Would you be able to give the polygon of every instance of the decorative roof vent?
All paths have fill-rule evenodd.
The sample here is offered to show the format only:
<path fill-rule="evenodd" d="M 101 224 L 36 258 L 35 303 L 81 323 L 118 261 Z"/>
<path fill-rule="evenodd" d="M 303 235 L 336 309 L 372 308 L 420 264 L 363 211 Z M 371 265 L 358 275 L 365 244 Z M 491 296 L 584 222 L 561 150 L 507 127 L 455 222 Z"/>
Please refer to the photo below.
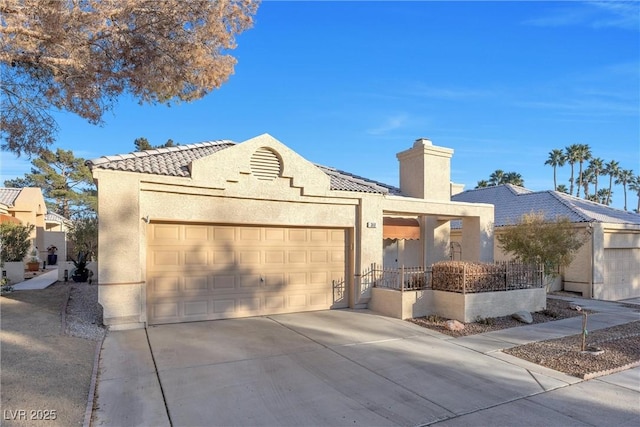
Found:
<path fill-rule="evenodd" d="M 250 160 L 250 166 L 252 175 L 256 177 L 257 179 L 270 181 L 274 180 L 281 175 L 282 169 L 282 165 L 281 160 L 277 153 L 271 149 L 266 147 L 261 147 L 255 151 Z"/>

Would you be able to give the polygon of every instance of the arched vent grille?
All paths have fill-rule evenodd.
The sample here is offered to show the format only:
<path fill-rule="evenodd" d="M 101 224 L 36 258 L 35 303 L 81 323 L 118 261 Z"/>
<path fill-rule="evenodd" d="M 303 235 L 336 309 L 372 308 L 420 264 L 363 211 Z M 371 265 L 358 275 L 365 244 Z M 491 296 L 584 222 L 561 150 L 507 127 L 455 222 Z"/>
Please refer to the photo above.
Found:
<path fill-rule="evenodd" d="M 273 150 L 265 147 L 261 147 L 255 151 L 250 160 L 251 173 L 258 179 L 272 181 L 281 175 L 282 166 L 280 158 Z"/>

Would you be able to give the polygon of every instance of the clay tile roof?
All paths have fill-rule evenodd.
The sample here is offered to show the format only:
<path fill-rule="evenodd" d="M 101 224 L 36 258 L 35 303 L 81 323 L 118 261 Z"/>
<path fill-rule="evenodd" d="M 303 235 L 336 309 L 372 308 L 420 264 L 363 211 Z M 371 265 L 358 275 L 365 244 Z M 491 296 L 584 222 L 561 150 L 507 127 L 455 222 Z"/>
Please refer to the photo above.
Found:
<path fill-rule="evenodd" d="M 61 215 L 54 212 L 48 212 L 45 216 L 45 221 L 56 222 L 64 223 L 67 224 L 71 224 L 72 222 L 68 219 Z"/>
<path fill-rule="evenodd" d="M 630 212 L 617 209 L 552 190 L 534 192 L 511 184 L 469 190 L 455 195 L 451 201 L 483 203 L 489 203 L 495 205 L 494 222 L 496 227 L 515 224 L 524 214 L 535 212 L 544 212 L 546 219 L 552 220 L 559 216 L 566 217 L 572 222 L 598 222 L 640 225 L 640 215 Z"/>
<path fill-rule="evenodd" d="M 22 188 L 6 188 L 2 187 L 4 188 L 0 188 L 0 203 L 10 207 L 14 206 L 15 201 L 20 193 Z"/>
<path fill-rule="evenodd" d="M 190 173 L 188 167 L 191 162 L 198 159 L 235 145 L 233 141 L 225 140 L 213 141 L 155 149 L 113 156 L 105 156 L 87 161 L 87 165 L 92 169 L 104 169 L 170 176 L 189 177 Z M 385 194 L 402 195 L 398 188 L 332 168 L 316 165 L 330 177 L 330 185 L 332 190 Z"/>

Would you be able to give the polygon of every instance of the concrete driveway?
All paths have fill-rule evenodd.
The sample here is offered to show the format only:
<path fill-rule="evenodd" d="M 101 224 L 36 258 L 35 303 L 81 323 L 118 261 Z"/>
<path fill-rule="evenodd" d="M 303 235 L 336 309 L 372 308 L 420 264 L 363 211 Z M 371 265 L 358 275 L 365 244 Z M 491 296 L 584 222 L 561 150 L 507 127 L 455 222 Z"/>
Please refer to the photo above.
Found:
<path fill-rule="evenodd" d="M 398 320 L 375 315 L 368 311 L 337 310 L 241 319 L 156 326 L 145 330 L 110 332 L 104 343 L 94 425 L 165 425 L 182 426 L 237 425 L 296 426 L 365 425 L 369 426 L 438 424 L 447 425 L 491 424 L 496 425 L 630 425 L 637 421 L 640 396 L 640 368 L 586 382 L 497 352 L 481 352 L 456 344 L 456 339 Z"/>

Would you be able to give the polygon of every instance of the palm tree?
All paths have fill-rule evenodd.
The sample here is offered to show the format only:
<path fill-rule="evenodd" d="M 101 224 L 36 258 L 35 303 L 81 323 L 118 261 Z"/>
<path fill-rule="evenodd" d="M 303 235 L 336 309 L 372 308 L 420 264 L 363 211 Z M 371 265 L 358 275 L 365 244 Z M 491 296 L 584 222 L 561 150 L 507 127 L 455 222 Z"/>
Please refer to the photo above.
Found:
<path fill-rule="evenodd" d="M 570 184 L 569 194 L 573 196 L 574 180 L 574 165 L 578 160 L 578 152 L 580 148 L 578 144 L 573 144 L 566 147 L 565 152 L 566 162 L 570 164 L 571 168 L 571 174 L 569 180 Z"/>
<path fill-rule="evenodd" d="M 489 184 L 487 180 L 481 180 L 477 182 L 476 189 L 481 188 L 485 188 L 489 186 Z"/>
<path fill-rule="evenodd" d="M 545 161 L 545 165 L 549 165 L 553 167 L 554 188 L 557 192 L 557 166 L 561 167 L 565 165 L 566 158 L 563 151 L 560 149 L 553 149 L 549 154 L 549 158 Z"/>
<path fill-rule="evenodd" d="M 622 184 L 624 193 L 624 210 L 627 211 L 627 184 L 631 182 L 634 178 L 633 170 L 625 170 L 623 169 L 618 172 L 617 178 L 615 182 L 617 184 Z"/>
<path fill-rule="evenodd" d="M 489 178 L 489 185 L 492 186 L 500 185 L 504 183 L 504 178 L 505 174 L 503 170 L 498 169 L 491 174 Z"/>
<path fill-rule="evenodd" d="M 578 148 L 576 152 L 576 157 L 579 164 L 579 176 L 578 185 L 576 191 L 576 196 L 580 198 L 580 188 L 582 187 L 583 171 L 583 163 L 591 158 L 591 149 L 588 144 L 577 144 Z"/>
<path fill-rule="evenodd" d="M 634 192 L 638 198 L 636 213 L 640 213 L 640 175 L 636 175 L 630 183 L 629 181 L 629 189 Z"/>
<path fill-rule="evenodd" d="M 510 184 L 522 187 L 524 187 L 524 181 L 520 173 L 514 172 L 509 172 L 504 174 L 503 180 L 502 184 Z"/>
<path fill-rule="evenodd" d="M 592 158 L 589 163 L 589 168 L 593 171 L 594 179 L 594 193 L 596 193 L 597 195 L 598 189 L 598 181 L 599 175 L 603 173 L 604 167 L 604 163 L 603 159 L 599 158 L 595 157 L 597 158 Z"/>
<path fill-rule="evenodd" d="M 604 188 L 606 189 L 602 189 L 598 190 L 597 197 L 599 203 L 606 205 L 608 205 L 612 194 L 611 190 Z"/>
<path fill-rule="evenodd" d="M 593 183 L 594 183 L 595 175 L 593 171 L 590 167 L 588 167 L 583 171 L 582 176 L 582 185 L 584 189 L 584 197 L 585 199 L 589 199 L 589 185 Z"/>
<path fill-rule="evenodd" d="M 568 194 L 568 190 L 566 186 L 567 185 L 561 184 L 557 186 L 556 191 L 561 192 L 567 194 Z"/>
<path fill-rule="evenodd" d="M 610 179 L 607 198 L 604 204 L 609 205 L 612 192 L 613 181 L 617 176 L 620 170 L 619 166 L 619 162 L 612 160 L 609 163 L 605 164 L 605 170 L 602 172 L 610 177 Z"/>

